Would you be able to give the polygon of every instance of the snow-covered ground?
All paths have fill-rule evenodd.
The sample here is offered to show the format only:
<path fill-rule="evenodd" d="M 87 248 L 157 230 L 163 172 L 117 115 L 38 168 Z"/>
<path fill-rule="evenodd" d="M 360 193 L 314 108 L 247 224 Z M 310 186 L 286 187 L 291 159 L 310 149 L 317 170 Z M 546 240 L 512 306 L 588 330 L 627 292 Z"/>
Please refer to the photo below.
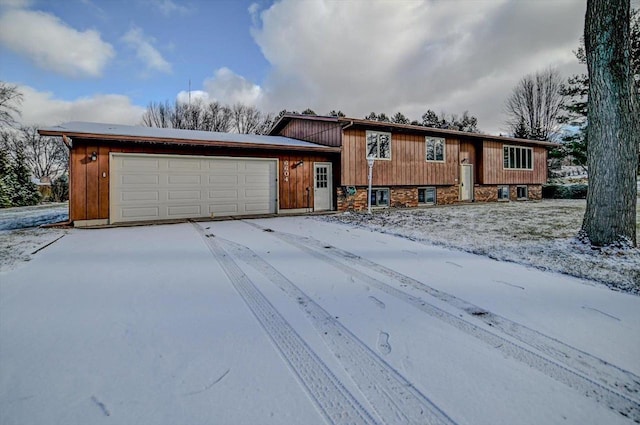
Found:
<path fill-rule="evenodd" d="M 65 236 L 36 254 L 28 265 L 0 274 L 0 423 L 5 424 L 315 424 L 629 424 L 640 419 L 640 298 L 567 276 L 409 240 L 405 238 L 305 217 L 284 218 L 89 230 L 73 229 Z"/>
<path fill-rule="evenodd" d="M 343 223 L 380 232 L 392 234 L 423 242 L 467 251 L 503 261 L 510 261 L 597 281 L 619 290 L 640 294 L 640 249 L 626 250 L 613 248 L 595 249 L 575 239 L 581 227 L 586 204 L 586 200 L 545 200 L 537 202 L 485 203 L 404 210 L 395 209 L 374 211 L 372 215 L 364 213 L 344 213 L 321 218 L 328 221 Z M 640 220 L 637 226 L 637 232 L 640 237 Z"/>
<path fill-rule="evenodd" d="M 44 229 L 36 227 L 44 224 L 55 223 L 68 220 L 68 203 L 52 203 L 35 206 L 0 209 L 0 272 L 7 271 L 23 265 L 30 260 L 35 251 L 66 234 L 68 230 L 60 229 Z"/>

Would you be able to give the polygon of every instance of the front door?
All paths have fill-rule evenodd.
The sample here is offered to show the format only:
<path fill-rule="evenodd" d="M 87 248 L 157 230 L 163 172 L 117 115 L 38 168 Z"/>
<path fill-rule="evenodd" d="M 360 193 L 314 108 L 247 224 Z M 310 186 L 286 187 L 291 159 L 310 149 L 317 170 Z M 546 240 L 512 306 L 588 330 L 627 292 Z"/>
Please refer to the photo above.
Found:
<path fill-rule="evenodd" d="M 462 164 L 461 167 L 460 200 L 463 201 L 473 201 L 473 164 Z"/>
<path fill-rule="evenodd" d="M 314 165 L 314 211 L 332 210 L 332 163 L 316 162 Z"/>

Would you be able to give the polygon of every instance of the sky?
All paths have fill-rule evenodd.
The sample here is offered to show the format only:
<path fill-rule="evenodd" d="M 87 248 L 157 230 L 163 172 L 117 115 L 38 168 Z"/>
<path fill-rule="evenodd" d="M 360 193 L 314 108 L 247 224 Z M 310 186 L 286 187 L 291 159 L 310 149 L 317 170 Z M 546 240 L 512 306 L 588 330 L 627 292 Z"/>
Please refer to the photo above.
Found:
<path fill-rule="evenodd" d="M 574 57 L 583 29 L 586 0 L 395 0 L 186 0 L 0 0 L 0 80 L 18 85 L 23 94 L 21 123 L 27 125 L 54 125 L 70 121 L 90 121 L 136 125 L 149 102 L 182 100 L 199 98 L 230 104 L 240 102 L 256 106 L 265 112 L 312 109 L 319 114 L 341 109 L 348 117 L 361 118 L 373 111 L 391 114 L 400 111 L 411 119 L 419 119 L 427 109 L 450 114 L 467 111 L 478 118 L 480 131 L 492 134 L 506 133 L 504 103 L 513 87 L 525 75 L 554 66 L 565 76 L 586 71 Z"/>

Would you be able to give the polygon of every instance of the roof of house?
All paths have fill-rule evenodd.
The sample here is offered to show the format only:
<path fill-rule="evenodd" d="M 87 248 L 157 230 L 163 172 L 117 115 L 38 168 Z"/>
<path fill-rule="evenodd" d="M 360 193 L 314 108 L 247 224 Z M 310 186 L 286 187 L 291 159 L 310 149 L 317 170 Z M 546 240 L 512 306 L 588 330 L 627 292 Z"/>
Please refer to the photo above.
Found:
<path fill-rule="evenodd" d="M 246 148 L 338 152 L 339 148 L 329 147 L 287 137 L 247 134 L 229 133 L 175 129 L 86 122 L 70 122 L 56 126 L 41 128 L 37 131 L 42 135 L 49 136 L 64 136 L 72 138 L 95 139 L 117 141 L 122 141 L 211 146 Z"/>
<path fill-rule="evenodd" d="M 325 122 L 333 122 L 344 127 L 377 128 L 386 129 L 390 131 L 412 133 L 422 133 L 430 135 L 453 136 L 475 139 L 496 141 L 513 143 L 518 144 L 537 145 L 551 148 L 559 146 L 558 144 L 551 142 L 490 135 L 486 134 L 466 132 L 461 131 L 428 127 L 418 125 L 402 124 L 344 117 L 334 117 L 294 114 L 284 114 L 274 125 L 269 134 L 278 134 L 291 120 L 296 119 Z"/>

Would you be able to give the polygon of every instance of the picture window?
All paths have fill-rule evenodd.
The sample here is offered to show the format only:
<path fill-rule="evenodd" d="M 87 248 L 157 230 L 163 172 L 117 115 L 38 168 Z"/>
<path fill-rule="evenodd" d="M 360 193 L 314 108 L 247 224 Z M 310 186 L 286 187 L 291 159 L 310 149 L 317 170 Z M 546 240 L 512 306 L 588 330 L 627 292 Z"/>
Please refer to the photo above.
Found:
<path fill-rule="evenodd" d="M 532 159 L 533 155 L 533 149 L 528 147 L 510 146 L 503 146 L 503 169 L 528 170 L 533 170 L 533 165 Z"/>

